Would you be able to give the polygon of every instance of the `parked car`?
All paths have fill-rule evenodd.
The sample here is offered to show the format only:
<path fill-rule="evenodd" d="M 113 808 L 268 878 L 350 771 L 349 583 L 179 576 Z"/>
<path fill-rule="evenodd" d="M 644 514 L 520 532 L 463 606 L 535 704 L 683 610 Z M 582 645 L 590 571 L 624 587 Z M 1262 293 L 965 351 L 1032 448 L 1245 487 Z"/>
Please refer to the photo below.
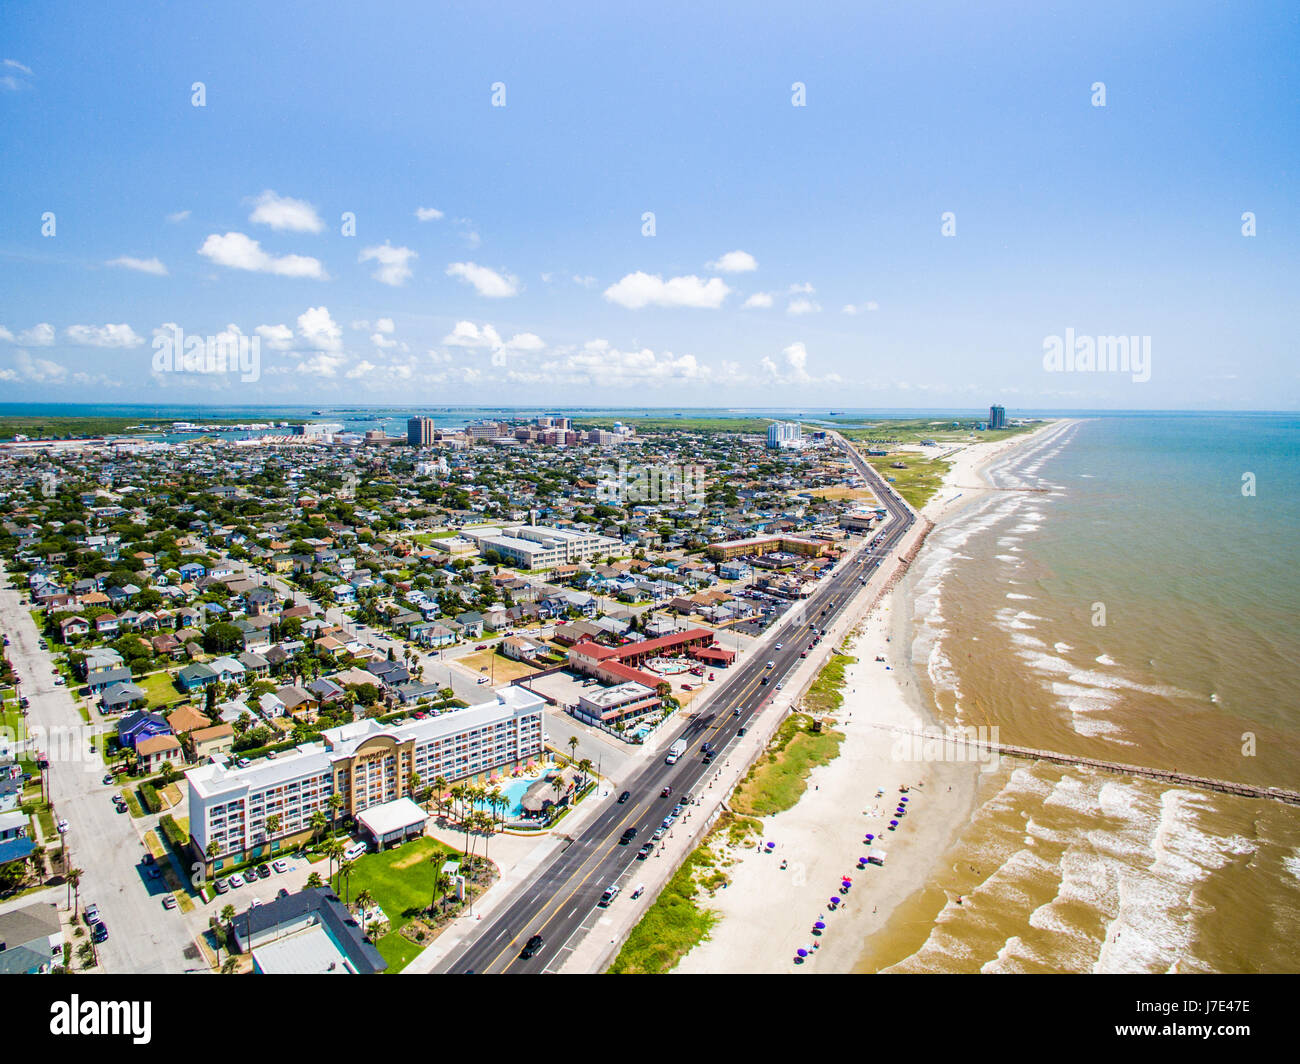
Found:
<path fill-rule="evenodd" d="M 105 924 L 101 921 L 92 925 L 91 930 L 92 938 L 95 943 L 102 943 L 109 937 L 108 930 Z"/>
<path fill-rule="evenodd" d="M 738 729 L 737 736 L 744 736 L 747 730 L 744 726 Z"/>
<path fill-rule="evenodd" d="M 60 834 L 66 833 L 70 827 L 69 821 L 65 818 L 60 818 L 57 823 L 57 829 Z"/>
<path fill-rule="evenodd" d="M 283 859 L 278 859 L 271 863 L 271 868 L 277 873 L 285 873 L 288 869 L 287 862 Z"/>
<path fill-rule="evenodd" d="M 265 879 L 270 877 L 271 871 L 268 865 L 264 864 L 259 864 L 255 869 L 256 874 L 259 879 Z"/>
<path fill-rule="evenodd" d="M 236 761 L 238 768 L 246 768 L 250 766 L 252 762 L 247 758 L 241 757 Z"/>
<path fill-rule="evenodd" d="M 281 887 L 277 892 L 277 899 L 282 899 L 290 896 L 290 892 L 287 888 Z"/>
<path fill-rule="evenodd" d="M 654 852 L 654 845 L 652 842 L 648 842 L 639 849 L 637 855 L 637 860 L 645 860 Z"/>
<path fill-rule="evenodd" d="M 544 940 L 540 934 L 536 934 L 529 938 L 520 954 L 521 959 L 528 959 L 534 956 L 543 944 Z"/>
<path fill-rule="evenodd" d="M 89 925 L 100 922 L 100 915 L 97 904 L 92 903 L 84 906 L 84 914 L 85 922 Z"/>
<path fill-rule="evenodd" d="M 213 885 L 217 894 L 226 894 L 231 888 L 229 881 L 224 879 L 220 879 L 215 881 Z"/>
<path fill-rule="evenodd" d="M 58 675 L 55 679 L 54 684 L 57 686 L 66 686 L 66 679 L 62 675 Z M 105 933 L 106 936 L 106 930 Z"/>
<path fill-rule="evenodd" d="M 671 815 L 666 817 L 665 817 L 662 823 L 662 827 L 666 829 L 671 827 L 675 823 L 676 817 Z"/>
<path fill-rule="evenodd" d="M 631 894 L 630 896 L 633 900 L 641 897 L 645 890 L 645 884 L 638 884 Z"/>
<path fill-rule="evenodd" d="M 660 827 L 655 830 L 651 837 L 652 841 L 660 841 L 666 833 L 667 828 Z"/>
<path fill-rule="evenodd" d="M 488 649 L 488 644 L 484 643 L 485 644 L 478 644 L 475 648 L 476 651 L 480 651 Z"/>
<path fill-rule="evenodd" d="M 103 777 L 101 782 L 106 785 L 112 785 L 114 778 L 110 772 Z"/>
<path fill-rule="evenodd" d="M 229 877 L 228 881 L 230 886 L 233 888 L 239 888 L 245 886 L 245 879 L 241 874 L 235 873 Z"/>
<path fill-rule="evenodd" d="M 600 899 L 598 904 L 603 907 L 607 907 L 617 897 L 622 889 L 616 884 L 612 884 L 605 889 Z"/>

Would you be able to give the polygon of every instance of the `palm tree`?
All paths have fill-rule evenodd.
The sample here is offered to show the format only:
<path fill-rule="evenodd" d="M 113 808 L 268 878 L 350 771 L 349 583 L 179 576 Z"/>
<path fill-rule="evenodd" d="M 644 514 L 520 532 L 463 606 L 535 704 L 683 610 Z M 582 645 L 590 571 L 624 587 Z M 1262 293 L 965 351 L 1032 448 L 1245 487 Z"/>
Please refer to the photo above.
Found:
<path fill-rule="evenodd" d="M 312 872 L 309 876 L 305 884 L 307 888 L 318 888 L 324 885 L 322 880 L 318 872 Z"/>
<path fill-rule="evenodd" d="M 571 750 L 570 760 L 573 761 L 573 754 L 576 750 L 579 744 L 578 736 L 574 735 L 569 738 L 568 743 Z"/>
<path fill-rule="evenodd" d="M 273 836 L 278 833 L 281 823 L 281 819 L 279 814 L 272 814 L 265 819 L 265 833 L 268 838 Z"/>
<path fill-rule="evenodd" d="M 329 874 L 326 878 L 332 880 L 334 872 L 334 864 L 337 859 L 341 859 L 344 852 L 345 848 L 341 840 L 336 838 L 331 838 L 324 846 L 326 855 L 329 859 Z"/>
<path fill-rule="evenodd" d="M 460 814 L 460 806 L 465 797 L 467 789 L 465 785 L 461 784 L 457 784 L 451 788 L 451 796 L 454 804 L 453 811 L 458 818 Z"/>
<path fill-rule="evenodd" d="M 408 778 L 408 783 L 410 790 L 411 796 L 418 801 L 418 798 L 423 780 L 418 771 L 412 771 Z"/>
<path fill-rule="evenodd" d="M 237 958 L 230 954 L 220 969 L 222 974 L 235 974 L 239 966 L 239 962 Z"/>
<path fill-rule="evenodd" d="M 363 888 L 358 894 L 356 902 L 357 909 L 361 915 L 361 929 L 364 938 L 366 931 L 366 926 L 367 910 L 373 903 L 374 899 L 370 892 Z"/>
<path fill-rule="evenodd" d="M 339 870 L 339 878 L 344 887 L 345 899 L 346 906 L 348 899 L 348 890 L 350 882 L 350 878 L 354 870 L 355 862 L 351 860 L 344 860 L 340 863 Z"/>
<path fill-rule="evenodd" d="M 494 818 L 485 813 L 478 814 L 480 820 L 480 824 L 484 832 L 484 849 L 483 854 L 484 860 L 488 860 L 488 846 L 490 839 L 496 828 L 496 824 Z"/>
<path fill-rule="evenodd" d="M 583 774 L 583 780 L 584 786 L 589 777 L 593 766 L 592 762 L 589 758 L 585 758 L 578 763 L 578 768 Z"/>
<path fill-rule="evenodd" d="M 330 811 L 330 828 L 331 834 L 333 833 L 338 812 L 342 809 L 344 802 L 342 796 L 336 793 L 332 793 L 327 800 L 327 805 Z"/>
<path fill-rule="evenodd" d="M 443 855 L 440 851 L 436 851 L 431 855 L 430 860 L 435 866 L 433 889 L 430 908 L 431 913 L 441 898 L 445 912 L 445 896 L 451 885 L 451 877 L 441 870 L 441 863 L 445 860 Z"/>
<path fill-rule="evenodd" d="M 448 783 L 445 777 L 439 774 L 434 781 L 435 800 L 438 814 L 441 815 L 444 803 L 444 798 Z"/>
<path fill-rule="evenodd" d="M 310 820 L 310 825 L 312 832 L 312 838 L 314 842 L 327 827 L 327 819 L 324 811 L 320 809 L 316 809 L 312 814 Z"/>
<path fill-rule="evenodd" d="M 84 873 L 82 869 L 78 868 L 73 868 L 67 873 L 68 895 L 68 903 L 74 918 L 76 917 L 79 900 L 79 884 L 81 877 Z"/>

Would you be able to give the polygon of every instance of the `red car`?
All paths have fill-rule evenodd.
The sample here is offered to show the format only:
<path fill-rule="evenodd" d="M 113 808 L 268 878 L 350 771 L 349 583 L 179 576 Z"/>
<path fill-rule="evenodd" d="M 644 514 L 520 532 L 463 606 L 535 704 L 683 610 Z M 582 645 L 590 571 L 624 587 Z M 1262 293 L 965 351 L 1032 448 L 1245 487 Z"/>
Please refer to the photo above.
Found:
<path fill-rule="evenodd" d="M 479 651 L 483 650 L 488 649 L 488 644 L 480 644 L 475 647 L 475 650 Z"/>

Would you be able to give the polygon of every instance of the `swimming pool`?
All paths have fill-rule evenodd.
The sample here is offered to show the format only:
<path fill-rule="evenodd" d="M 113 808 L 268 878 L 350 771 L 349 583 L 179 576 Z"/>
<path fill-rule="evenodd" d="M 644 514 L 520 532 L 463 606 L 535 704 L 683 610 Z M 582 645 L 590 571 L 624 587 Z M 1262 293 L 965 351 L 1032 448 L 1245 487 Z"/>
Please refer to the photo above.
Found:
<path fill-rule="evenodd" d="M 536 782 L 536 778 L 522 778 L 510 779 L 500 782 L 496 786 L 511 804 L 505 814 L 508 819 L 516 819 L 522 816 L 523 811 L 521 803 L 525 793 L 532 784 Z M 479 802 L 478 807 L 486 811 L 492 812 L 487 805 Z"/>

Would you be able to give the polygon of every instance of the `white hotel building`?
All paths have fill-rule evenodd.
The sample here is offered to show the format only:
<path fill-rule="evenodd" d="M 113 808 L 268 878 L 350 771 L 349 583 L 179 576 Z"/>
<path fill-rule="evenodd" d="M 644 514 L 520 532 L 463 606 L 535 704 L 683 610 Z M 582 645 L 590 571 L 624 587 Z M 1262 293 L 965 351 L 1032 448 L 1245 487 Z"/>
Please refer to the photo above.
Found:
<path fill-rule="evenodd" d="M 324 731 L 319 742 L 299 746 L 294 752 L 239 769 L 213 763 L 188 771 L 190 831 L 195 858 L 203 861 L 209 877 L 224 868 L 293 848 L 310 836 L 312 814 L 319 809 L 329 816 L 329 797 L 338 793 L 344 800 L 338 816 L 347 817 L 410 795 L 410 776 L 414 771 L 428 784 L 440 775 L 450 782 L 476 778 L 484 783 L 494 769 L 508 769 L 543 755 L 543 699 L 518 686 L 496 690 L 494 700 L 425 719 L 386 725 L 367 719 Z M 266 832 L 266 820 L 275 814 L 280 820 L 273 838 Z"/>

